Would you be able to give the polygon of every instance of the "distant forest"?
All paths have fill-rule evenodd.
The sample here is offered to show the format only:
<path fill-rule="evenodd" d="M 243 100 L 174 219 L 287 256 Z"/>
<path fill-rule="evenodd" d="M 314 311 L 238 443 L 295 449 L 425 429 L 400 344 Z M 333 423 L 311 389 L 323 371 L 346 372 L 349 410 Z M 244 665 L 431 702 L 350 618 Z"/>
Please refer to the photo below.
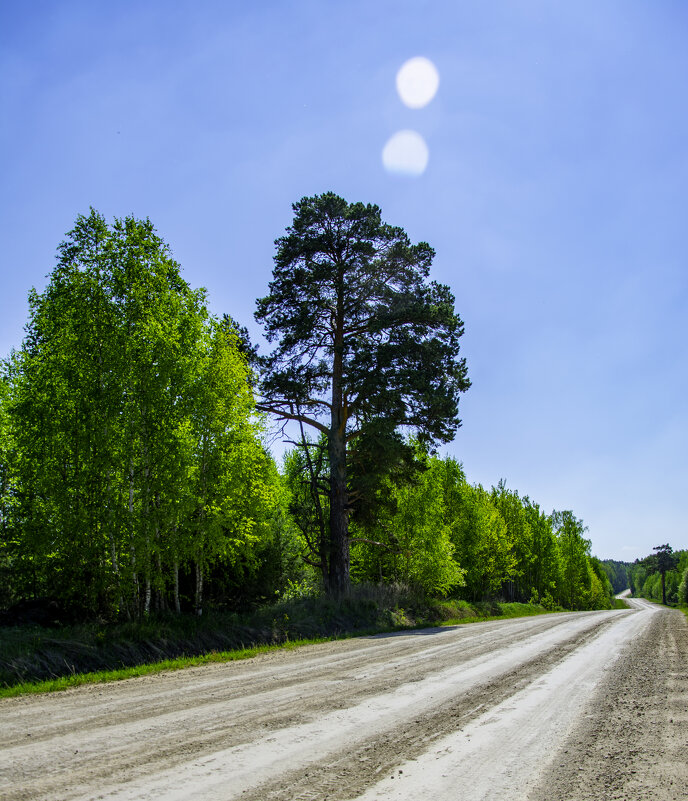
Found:
<path fill-rule="evenodd" d="M 260 364 L 246 334 L 229 316 L 217 320 L 208 311 L 204 291 L 190 288 L 150 221 L 126 218 L 109 225 L 96 211 L 80 218 L 58 251 L 58 262 L 43 293 L 32 291 L 25 341 L 3 363 L 0 384 L 0 609 L 33 599 L 50 599 L 73 619 L 134 620 L 154 614 L 202 613 L 204 608 L 247 609 L 276 599 L 328 591 L 328 566 L 332 559 L 332 453 L 324 436 L 299 435 L 279 465 L 265 445 L 268 423 Z M 459 461 L 437 455 L 434 442 L 419 429 L 399 435 L 375 427 L 362 412 L 361 432 L 347 481 L 347 582 L 404 583 L 430 595 L 476 600 L 500 599 L 539 603 L 548 608 L 595 609 L 611 608 L 613 595 L 628 587 L 656 600 L 658 572 L 650 562 L 633 565 L 594 558 L 583 522 L 571 511 L 544 512 L 536 501 L 500 483 L 490 489 L 469 482 Z M 668 598 L 675 603 L 685 588 L 686 551 L 665 575 Z"/>
<path fill-rule="evenodd" d="M 634 596 L 642 597 L 656 602 L 677 605 L 688 605 L 688 550 L 681 550 L 675 551 L 667 544 L 655 548 L 654 553 L 628 566 L 628 582 Z"/>

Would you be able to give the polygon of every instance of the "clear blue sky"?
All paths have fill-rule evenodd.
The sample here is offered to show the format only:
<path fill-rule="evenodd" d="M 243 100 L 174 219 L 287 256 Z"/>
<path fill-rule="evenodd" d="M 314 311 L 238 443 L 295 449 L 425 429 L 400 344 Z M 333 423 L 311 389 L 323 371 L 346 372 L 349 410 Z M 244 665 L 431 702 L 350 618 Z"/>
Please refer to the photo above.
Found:
<path fill-rule="evenodd" d="M 149 216 L 170 245 L 191 286 L 207 286 L 213 312 L 228 312 L 258 334 L 253 318 L 255 298 L 266 293 L 275 241 L 291 220 L 291 202 L 326 190 L 381 206 L 384 219 L 437 249 L 434 278 L 451 286 L 467 329 L 462 343 L 473 385 L 462 401 L 463 427 L 447 451 L 462 461 L 470 481 L 491 485 L 501 479 L 545 508 L 571 509 L 588 524 L 594 553 L 604 558 L 635 559 L 662 542 L 687 548 L 688 263 L 686 201 L 688 182 L 688 4 L 680 0 L 470 1 L 321 0 L 98 3 L 90 0 L 30 0 L 0 3 L 0 356 L 22 341 L 29 287 L 43 288 L 56 248 L 78 215 L 93 206 L 107 216 Z M 406 59 L 421 55 L 435 63 L 441 79 L 437 96 L 422 109 L 406 108 L 395 89 L 395 75 Z M 428 167 L 420 177 L 388 173 L 382 165 L 382 146 L 401 128 L 421 133 L 429 150 Z"/>

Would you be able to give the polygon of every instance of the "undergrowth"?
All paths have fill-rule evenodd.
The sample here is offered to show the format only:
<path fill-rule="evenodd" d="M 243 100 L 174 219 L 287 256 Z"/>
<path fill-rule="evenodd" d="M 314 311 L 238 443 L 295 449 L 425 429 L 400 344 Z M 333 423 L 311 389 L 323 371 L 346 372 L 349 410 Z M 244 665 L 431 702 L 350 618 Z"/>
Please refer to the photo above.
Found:
<path fill-rule="evenodd" d="M 486 602 L 471 604 L 465 601 L 428 599 L 400 585 L 356 585 L 348 597 L 337 601 L 321 595 L 294 597 L 244 615 L 214 611 L 203 617 L 166 615 L 153 617 L 136 623 L 101 624 L 91 623 L 57 629 L 34 628 L 0 628 L 0 698 L 31 692 L 53 691 L 84 684 L 116 680 L 213 662 L 222 662 L 248 658 L 275 648 L 290 647 L 345 637 L 440 625 L 451 625 L 546 613 L 543 607 L 529 604 Z"/>

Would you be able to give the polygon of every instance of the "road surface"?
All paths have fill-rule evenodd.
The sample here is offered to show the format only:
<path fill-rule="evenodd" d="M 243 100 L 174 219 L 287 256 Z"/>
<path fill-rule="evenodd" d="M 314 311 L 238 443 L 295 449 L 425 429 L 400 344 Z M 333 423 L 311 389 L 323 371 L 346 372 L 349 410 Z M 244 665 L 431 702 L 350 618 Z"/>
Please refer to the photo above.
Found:
<path fill-rule="evenodd" d="M 267 654 L 249 661 L 212 665 L 53 694 L 0 700 L 0 799 L 35 801 L 67 799 L 121 801 L 171 800 L 313 801 L 345 799 L 400 801 L 476 801 L 506 797 L 512 801 L 688 799 L 688 623 L 682 613 L 633 599 L 633 609 L 559 614 L 368 637 Z"/>

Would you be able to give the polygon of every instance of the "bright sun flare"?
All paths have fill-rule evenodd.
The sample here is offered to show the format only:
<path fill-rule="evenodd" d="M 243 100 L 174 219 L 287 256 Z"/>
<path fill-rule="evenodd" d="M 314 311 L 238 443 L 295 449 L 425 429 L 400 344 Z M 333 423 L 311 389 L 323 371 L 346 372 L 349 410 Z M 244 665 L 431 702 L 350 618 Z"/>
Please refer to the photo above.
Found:
<path fill-rule="evenodd" d="M 424 57 L 414 57 L 403 64 L 396 75 L 396 84 L 399 95 L 403 103 L 410 108 L 421 108 L 425 106 L 434 98 L 439 86 L 439 74 L 434 64 L 428 59 Z"/>
<path fill-rule="evenodd" d="M 394 134 L 384 146 L 382 158 L 385 168 L 390 172 L 412 175 L 421 175 L 427 166 L 429 155 L 428 148 L 422 136 L 417 132 L 410 130 L 403 130 Z"/>

